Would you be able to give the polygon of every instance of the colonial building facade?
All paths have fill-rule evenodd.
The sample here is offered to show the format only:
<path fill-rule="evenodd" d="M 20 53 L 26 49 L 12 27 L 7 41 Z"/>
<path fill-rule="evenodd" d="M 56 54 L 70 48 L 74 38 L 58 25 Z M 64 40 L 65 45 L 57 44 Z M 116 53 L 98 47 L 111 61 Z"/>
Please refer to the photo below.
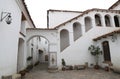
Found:
<path fill-rule="evenodd" d="M 99 58 L 99 65 L 103 68 L 107 65 L 112 65 L 114 69 L 119 70 L 120 68 L 120 64 L 118 61 L 120 60 L 120 56 L 119 52 L 120 48 L 120 16 L 120 2 L 119 0 L 108 9 L 95 9 L 97 8 L 87 10 L 82 12 L 80 11 L 55 10 L 51 10 L 51 9 L 47 11 L 47 28 L 43 29 L 39 28 L 36 28 L 30 16 L 26 6 L 24 0 L 1 0 L 0 3 L 0 11 L 1 15 L 0 26 L 0 38 L 1 36 L 0 43 L 1 43 L 0 48 L 0 78 L 2 77 L 1 76 L 14 74 L 21 71 L 25 69 L 30 65 L 34 66 L 37 62 L 44 63 L 48 63 L 48 68 L 56 68 L 61 69 L 62 65 L 62 59 L 64 59 L 66 63 L 66 65 L 72 65 L 70 66 L 79 65 L 84 65 L 87 63 L 88 67 L 92 68 L 95 63 L 96 63 L 94 58 L 90 53 L 88 49 L 89 46 L 92 45 L 99 46 L 103 53 Z"/>

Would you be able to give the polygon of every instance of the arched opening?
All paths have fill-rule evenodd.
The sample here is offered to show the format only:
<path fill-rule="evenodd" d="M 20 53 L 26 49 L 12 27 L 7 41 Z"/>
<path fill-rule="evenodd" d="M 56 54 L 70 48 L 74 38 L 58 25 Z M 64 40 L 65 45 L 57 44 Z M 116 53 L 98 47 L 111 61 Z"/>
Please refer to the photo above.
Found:
<path fill-rule="evenodd" d="M 111 26 L 110 17 L 107 15 L 105 15 L 105 22 L 106 26 L 110 27 Z"/>
<path fill-rule="evenodd" d="M 101 19 L 99 15 L 97 13 L 95 16 L 95 20 L 96 26 L 101 26 Z"/>
<path fill-rule="evenodd" d="M 74 24 L 73 22 L 73 29 L 74 41 L 78 39 L 82 34 L 82 31 L 81 26 L 79 22 L 75 22 Z"/>
<path fill-rule="evenodd" d="M 60 51 L 62 52 L 65 48 L 69 46 L 69 34 L 68 30 L 64 29 L 60 31 Z"/>
<path fill-rule="evenodd" d="M 90 30 L 92 28 L 92 24 L 91 19 L 90 17 L 85 17 L 85 30 L 86 32 Z"/>
<path fill-rule="evenodd" d="M 25 57 L 25 53 L 24 49 L 25 45 L 24 47 L 25 44 L 23 39 L 21 38 L 19 38 L 18 46 L 18 50 L 17 61 L 17 72 L 18 72 L 24 69 L 25 63 L 25 59 L 24 61 Z"/>
<path fill-rule="evenodd" d="M 114 16 L 114 20 L 115 24 L 116 27 L 120 27 L 119 20 L 118 16 Z"/>
<path fill-rule="evenodd" d="M 109 46 L 109 42 L 108 41 L 104 41 L 102 44 L 104 56 L 104 61 L 107 62 L 105 61 L 110 62 L 111 61 L 110 50 Z"/>
<path fill-rule="evenodd" d="M 27 65 L 28 67 L 32 65 L 33 66 L 37 64 L 35 63 L 39 63 L 40 65 L 40 69 L 47 69 L 49 64 L 49 41 L 45 38 L 41 36 L 34 36 L 30 38 L 27 42 L 27 57 L 31 57 L 32 59 L 27 61 Z M 47 58 L 46 60 L 46 56 L 48 56 Z"/>

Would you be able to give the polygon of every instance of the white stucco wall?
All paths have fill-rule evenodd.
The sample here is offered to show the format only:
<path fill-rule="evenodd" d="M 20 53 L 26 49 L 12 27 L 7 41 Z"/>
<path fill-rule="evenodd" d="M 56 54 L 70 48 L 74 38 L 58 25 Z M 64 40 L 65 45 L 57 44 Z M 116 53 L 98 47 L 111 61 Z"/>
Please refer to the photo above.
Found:
<path fill-rule="evenodd" d="M 34 64 L 39 60 L 38 57 L 39 56 L 38 51 L 38 40 L 36 36 L 34 39 L 33 37 L 33 45 L 34 43 L 33 50 L 33 64 Z"/>
<path fill-rule="evenodd" d="M 26 67 L 26 52 L 25 54 L 26 50 L 25 47 L 26 49 L 26 44 L 25 39 L 20 37 L 19 39 L 18 46 L 17 59 L 17 72 L 18 72 L 25 69 Z"/>
<path fill-rule="evenodd" d="M 58 11 L 49 11 L 48 15 L 49 19 L 48 17 L 49 23 L 49 28 L 53 28 L 58 25 L 68 20 L 77 16 L 81 14 L 82 13 L 74 12 L 66 12 L 60 11 L 62 12 Z"/>
<path fill-rule="evenodd" d="M 17 58 L 18 46 L 18 42 L 19 34 L 21 23 L 21 12 L 18 6 L 15 1 L 16 0 L 0 0 L 0 15 L 2 11 L 3 12 L 10 12 L 12 17 L 12 23 L 10 25 L 6 24 L 5 20 L 1 22 L 0 23 L 0 39 L 1 37 L 0 41 L 1 45 L 0 46 L 0 79 L 2 75 L 10 75 L 17 72 Z"/>
<path fill-rule="evenodd" d="M 43 62 L 47 62 L 49 61 L 45 61 L 45 55 L 48 55 L 49 56 L 48 52 L 49 53 L 48 49 L 49 51 L 49 45 L 48 47 L 49 43 L 48 40 L 44 39 L 46 38 L 40 37 L 41 40 L 38 42 L 39 46 L 38 44 L 38 49 L 43 51 L 43 53 L 41 54 L 39 54 L 39 61 L 45 63 Z"/>
<path fill-rule="evenodd" d="M 39 59 L 38 60 L 39 55 L 38 50 L 38 37 L 36 37 L 32 38 L 28 43 L 27 41 L 27 55 L 26 60 L 30 55 L 32 58 L 32 60 L 28 61 L 27 60 L 27 65 L 33 64 L 34 65 Z M 32 49 L 33 49 L 33 50 L 32 51 Z"/>
<path fill-rule="evenodd" d="M 66 62 L 67 65 L 82 65 L 86 63 L 87 61 L 90 68 L 91 64 L 95 64 L 95 61 L 93 56 L 89 53 L 88 48 L 92 43 L 93 45 L 93 43 L 92 39 L 104 34 L 108 33 L 116 29 L 120 29 L 116 27 L 115 27 L 113 19 L 114 18 L 110 19 L 111 21 L 111 25 L 113 26 L 109 27 L 106 27 L 105 24 L 104 16 L 109 13 L 103 12 L 97 12 L 93 11 L 89 13 L 88 14 L 84 14 L 84 16 L 77 18 L 79 19 L 73 20 L 73 21 L 66 24 L 64 25 L 66 26 L 63 26 L 59 27 L 59 32 L 57 33 L 60 34 L 60 31 L 63 29 L 67 29 L 69 32 L 70 46 L 67 47 L 64 51 L 60 52 L 60 49 L 58 49 L 59 52 L 57 54 L 57 63 L 58 67 L 61 67 L 61 59 L 64 58 Z M 76 23 L 74 22 L 79 22 L 81 24 L 82 30 L 82 35 L 78 40 L 74 41 L 73 38 L 74 37 L 73 34 L 73 23 Z M 85 28 L 84 19 L 86 17 L 90 17 L 92 20 L 92 29 L 91 29 L 87 32 L 85 32 Z M 94 15 L 98 13 L 99 15 L 100 13 L 100 15 L 102 18 L 101 23 L 102 21 L 102 26 L 100 27 L 96 26 L 95 23 Z M 58 48 L 60 48 L 60 37 L 58 34 L 58 46 L 59 46 Z M 109 14 L 112 18 L 114 15 L 118 15 L 120 14 L 110 13 Z"/>
<path fill-rule="evenodd" d="M 117 38 L 113 43 L 112 38 L 111 36 L 106 37 L 108 38 L 103 38 L 97 41 L 96 44 L 101 47 L 102 51 L 103 50 L 102 46 L 102 42 L 107 41 L 109 42 L 109 46 L 111 59 L 111 63 L 113 64 L 113 67 L 116 67 L 120 69 L 120 61 L 119 63 L 120 59 L 120 52 L 119 54 L 120 48 L 120 39 L 119 41 L 120 37 L 120 34 L 117 34 Z M 103 67 L 104 67 L 104 62 L 103 64 L 104 58 L 104 52 L 101 57 L 100 55 L 99 62 L 100 60 L 99 64 Z"/>

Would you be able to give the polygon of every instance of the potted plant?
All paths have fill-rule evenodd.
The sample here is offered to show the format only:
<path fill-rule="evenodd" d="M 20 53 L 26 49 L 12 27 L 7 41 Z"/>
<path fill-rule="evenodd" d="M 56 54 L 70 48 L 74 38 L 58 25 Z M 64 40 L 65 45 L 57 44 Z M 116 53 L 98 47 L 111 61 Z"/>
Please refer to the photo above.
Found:
<path fill-rule="evenodd" d="M 95 68 L 96 69 L 100 68 L 99 67 L 98 62 L 99 55 L 101 55 L 102 53 L 102 52 L 99 47 L 100 46 L 97 46 L 91 45 L 88 49 L 93 56 L 95 56 L 96 63 Z"/>
<path fill-rule="evenodd" d="M 64 72 L 66 64 L 64 59 L 62 59 L 62 67 L 63 65 L 62 69 Z"/>
<path fill-rule="evenodd" d="M 32 56 L 30 56 L 27 58 L 27 62 L 28 61 L 32 60 Z"/>
<path fill-rule="evenodd" d="M 23 70 L 18 73 L 21 74 L 22 77 L 24 77 L 26 73 L 26 70 Z"/>

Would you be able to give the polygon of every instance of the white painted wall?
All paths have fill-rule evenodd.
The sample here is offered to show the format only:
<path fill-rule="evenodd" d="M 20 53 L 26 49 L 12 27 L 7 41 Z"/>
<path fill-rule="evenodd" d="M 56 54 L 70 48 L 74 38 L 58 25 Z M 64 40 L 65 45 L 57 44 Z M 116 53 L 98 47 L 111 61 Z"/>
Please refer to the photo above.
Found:
<path fill-rule="evenodd" d="M 38 39 L 37 38 L 39 37 L 35 37 L 34 39 L 33 37 L 33 45 L 34 43 L 33 50 L 33 64 L 35 64 L 38 60 L 39 62 L 38 55 L 39 57 L 38 50 Z"/>
<path fill-rule="evenodd" d="M 95 61 L 93 56 L 89 53 L 88 48 L 91 44 L 94 44 L 92 40 L 92 39 L 104 34 L 108 33 L 116 29 L 120 29 L 114 26 L 114 24 L 113 17 L 111 20 L 112 25 L 111 27 L 107 27 L 105 26 L 104 17 L 107 13 L 108 14 L 112 16 L 116 15 L 120 15 L 119 14 L 111 13 L 102 12 L 98 12 L 92 11 L 94 12 L 91 12 L 87 14 L 83 15 L 85 16 L 80 17 L 76 20 L 74 20 L 71 22 L 64 25 L 66 26 L 63 26 L 59 27 L 58 38 L 59 39 L 58 44 L 59 47 L 57 48 L 60 48 L 60 38 L 59 34 L 62 29 L 67 29 L 69 32 L 70 46 L 67 47 L 64 51 L 60 52 L 60 49 L 58 49 L 57 58 L 57 65 L 60 69 L 62 65 L 61 64 L 61 59 L 63 59 L 64 58 L 66 62 L 67 65 L 82 65 L 86 63 L 87 61 L 90 68 L 91 66 L 91 64 L 95 64 Z M 82 35 L 78 40 L 74 41 L 73 38 L 73 23 L 76 23 L 74 22 L 79 22 L 81 24 L 82 28 Z M 85 32 L 85 28 L 84 19 L 86 17 L 89 16 L 92 20 L 92 27 L 94 27 L 87 32 Z M 94 15 L 97 13 L 101 14 L 102 20 L 102 27 L 99 27 L 95 25 L 95 22 Z"/>
<path fill-rule="evenodd" d="M 49 28 L 53 28 L 58 25 L 64 22 L 77 16 L 81 14 L 82 13 L 72 12 L 66 12 L 60 11 L 62 12 L 58 11 L 49 11 L 48 16 L 49 16 L 48 21 L 49 19 Z"/>
<path fill-rule="evenodd" d="M 38 37 L 36 37 L 32 38 L 28 43 L 27 41 L 27 55 L 26 60 L 30 55 L 32 58 L 32 60 L 28 61 L 27 60 L 27 65 L 33 64 L 34 65 L 38 60 L 39 62 L 38 56 L 39 58 L 38 47 Z M 32 49 L 33 49 L 33 50 L 32 51 Z"/>
<path fill-rule="evenodd" d="M 120 39 L 119 41 L 120 37 L 120 34 L 117 34 L 117 40 L 114 41 L 116 42 L 112 42 L 111 37 L 111 36 L 106 37 L 108 38 L 102 38 L 102 39 L 97 41 L 96 44 L 101 47 L 101 48 L 103 51 L 102 46 L 102 42 L 104 41 L 108 41 L 109 43 L 110 52 L 111 58 L 111 62 L 113 65 L 113 67 L 115 67 L 119 69 L 120 69 L 120 61 L 119 63 L 120 59 L 120 52 L 119 54 L 120 48 Z M 100 56 L 99 62 L 100 60 L 99 64 L 103 67 L 104 67 L 104 62 L 103 64 L 104 58 L 104 54 L 101 55 L 103 56 Z"/>
<path fill-rule="evenodd" d="M 43 62 L 47 62 L 49 61 L 45 61 L 45 55 L 48 55 L 49 57 L 49 44 L 48 40 L 42 37 L 40 37 L 41 39 L 42 40 L 38 42 L 38 49 L 43 51 L 43 53 L 41 54 L 39 54 L 39 61 L 45 63 Z"/>
<path fill-rule="evenodd" d="M 12 17 L 12 23 L 10 25 L 6 24 L 5 20 L 1 22 L 0 23 L 0 79 L 1 79 L 1 76 L 4 75 L 10 75 L 17 72 L 17 58 L 18 46 L 18 42 L 19 34 L 21 23 L 21 12 L 18 6 L 15 1 L 16 0 L 0 0 L 0 18 L 1 16 L 1 12 L 10 12 Z"/>
<path fill-rule="evenodd" d="M 26 65 L 26 60 L 25 57 L 26 59 L 25 50 L 25 44 L 26 44 L 24 39 L 20 38 L 19 37 L 18 49 L 17 62 L 17 72 L 18 72 L 25 69 Z"/>
<path fill-rule="evenodd" d="M 17 0 L 0 0 L 0 18 L 1 16 L 1 12 L 10 12 L 12 17 L 12 23 L 10 25 L 6 24 L 5 19 L 1 22 L 0 20 L 0 39 L 1 37 L 0 41 L 1 45 L 0 43 L 0 79 L 1 79 L 1 76 L 6 75 L 11 75 L 18 72 L 16 71 L 18 70 L 22 70 L 26 68 L 26 42 L 24 34 L 25 35 L 26 35 L 26 28 L 29 27 L 33 27 L 33 25 L 27 15 L 25 9 L 21 9 L 25 6 L 19 1 Z M 21 22 L 22 12 L 27 16 L 27 21 L 25 21 Z M 19 45 L 19 39 L 22 39 L 23 40 L 23 44 L 22 41 Z M 17 64 L 20 64 L 18 67 Z M 22 32 L 23 34 L 21 34 Z M 19 51 L 19 55 L 18 53 Z M 27 22 L 28 21 L 30 22 Z"/>

